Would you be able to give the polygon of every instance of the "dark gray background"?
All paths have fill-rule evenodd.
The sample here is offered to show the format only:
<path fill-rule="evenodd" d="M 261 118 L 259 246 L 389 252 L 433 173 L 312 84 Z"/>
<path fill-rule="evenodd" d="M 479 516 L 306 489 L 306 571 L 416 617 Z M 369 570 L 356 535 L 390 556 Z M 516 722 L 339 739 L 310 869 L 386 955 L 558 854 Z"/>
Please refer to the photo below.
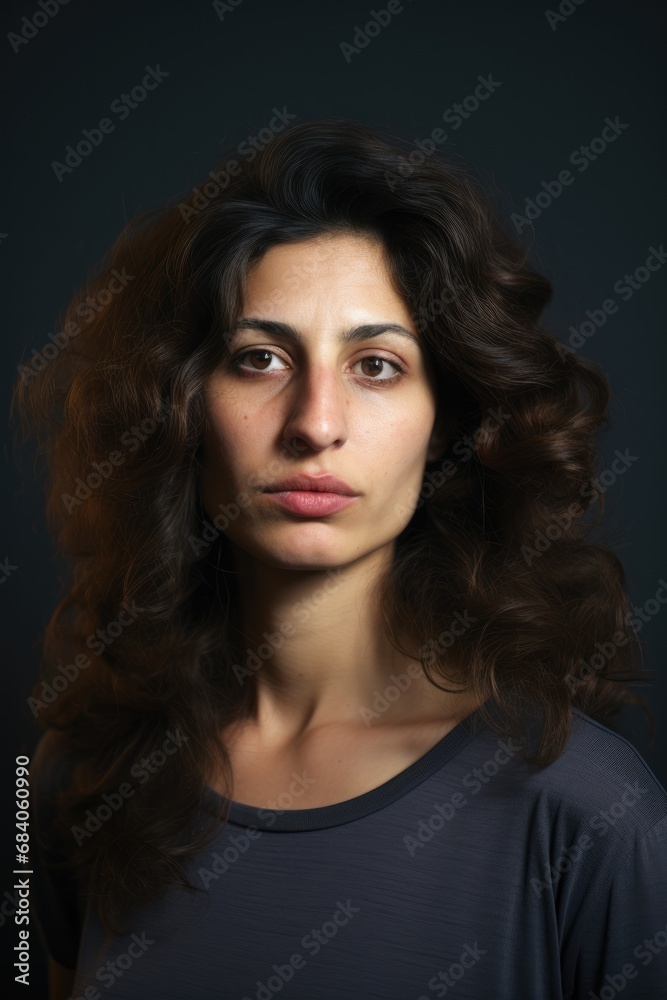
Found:
<path fill-rule="evenodd" d="M 20 361 L 47 342 L 59 312 L 128 219 L 139 211 L 185 195 L 246 138 L 268 125 L 276 106 L 296 115 L 295 122 L 321 115 L 347 117 L 386 130 L 411 146 L 441 126 L 449 135 L 443 151 L 463 159 L 479 178 L 511 229 L 511 216 L 567 168 L 575 179 L 521 234 L 535 264 L 556 286 L 544 323 L 562 342 L 610 297 L 619 307 L 578 351 L 602 364 L 613 389 L 612 429 L 601 437 L 599 470 L 608 468 L 618 448 L 638 457 L 608 490 L 605 528 L 592 536 L 611 545 L 625 564 L 632 601 L 643 608 L 667 577 L 663 522 L 665 483 L 663 406 L 665 265 L 624 302 L 614 283 L 644 265 L 651 248 L 667 239 L 664 196 L 665 122 L 664 26 L 659 3 L 582 2 L 560 4 L 568 13 L 552 27 L 542 4 L 405 0 L 402 10 L 348 63 L 340 50 L 386 3 L 243 0 L 220 17 L 213 3 L 68 2 L 15 53 L 8 37 L 43 8 L 29 1 L 3 4 L 1 54 L 5 95 L 5 132 L 13 147 L 13 161 L 6 160 L 0 243 L 4 279 L 3 387 L 7 404 Z M 26 701 L 39 661 L 39 636 L 57 600 L 60 569 L 45 529 L 42 496 L 33 479 L 29 451 L 19 470 L 9 427 L 5 428 L 4 558 L 13 568 L 3 581 L 5 746 L 2 795 L 9 833 L 0 880 L 0 893 L 12 885 L 12 778 L 15 754 L 32 752 L 38 733 Z M 661 782 L 667 785 L 667 684 L 665 666 L 666 613 L 662 604 L 641 629 L 646 667 L 653 671 L 654 686 L 643 688 L 654 713 L 658 735 L 649 749 L 641 713 L 625 712 L 622 732 L 638 747 Z M 60 183 L 51 165 L 105 116 L 117 127 Z M 109 111 L 112 101 L 141 82 L 147 66 L 158 66 L 170 75 L 123 120 Z M 629 126 L 582 173 L 568 161 L 571 153 L 600 135 L 607 116 Z M 490 75 L 501 84 L 456 130 L 442 121 L 443 112 L 473 93 L 479 78 Z M 42 958 L 33 932 L 32 986 L 20 995 L 44 996 Z M 12 918 L 0 918 L 0 934 L 8 956 L 17 938 Z"/>

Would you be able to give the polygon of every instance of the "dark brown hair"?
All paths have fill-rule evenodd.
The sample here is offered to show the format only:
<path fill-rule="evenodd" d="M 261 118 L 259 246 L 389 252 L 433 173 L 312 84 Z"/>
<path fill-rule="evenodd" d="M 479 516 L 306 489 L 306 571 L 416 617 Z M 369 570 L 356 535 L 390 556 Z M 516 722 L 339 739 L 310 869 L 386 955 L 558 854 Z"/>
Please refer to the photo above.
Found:
<path fill-rule="evenodd" d="M 58 799 L 61 831 L 74 865 L 91 868 L 103 926 L 115 930 L 118 918 L 165 887 L 189 887 L 180 859 L 208 844 L 227 817 L 227 804 L 208 824 L 194 828 L 210 769 L 222 769 L 233 798 L 229 758 L 219 736 L 222 727 L 251 713 L 257 678 L 239 679 L 235 669 L 245 653 L 233 628 L 237 599 L 223 519 L 215 526 L 202 508 L 198 488 L 204 427 L 203 385 L 225 356 L 225 333 L 240 314 L 247 271 L 274 244 L 351 231 L 382 241 L 395 287 L 409 306 L 437 383 L 439 412 L 446 418 L 450 444 L 442 460 L 428 464 L 411 519 L 396 541 L 396 563 L 377 589 L 387 631 L 395 647 L 421 660 L 432 683 L 463 684 L 483 699 L 482 716 L 502 735 L 522 742 L 524 713 L 533 708 L 542 722 L 538 741 L 524 759 L 543 767 L 559 757 L 569 737 L 572 705 L 609 726 L 623 703 L 646 704 L 627 685 L 637 677 L 638 644 L 621 561 L 608 547 L 585 540 L 604 510 L 594 471 L 597 430 L 608 423 L 609 387 L 601 368 L 561 345 L 539 322 L 552 291 L 549 281 L 527 264 L 528 252 L 502 225 L 478 182 L 460 164 L 412 153 L 357 122 L 321 119 L 287 127 L 239 163 L 230 162 L 180 203 L 141 213 L 129 223 L 67 308 L 58 338 L 21 366 L 14 399 L 28 435 L 35 434 L 47 468 L 49 529 L 72 567 L 63 594 L 44 633 L 42 666 L 30 702 L 40 728 L 58 731 L 56 742 L 72 763 L 71 782 Z M 159 751 L 168 733 L 177 738 L 178 752 L 162 753 L 160 766 L 74 850 L 73 829 L 119 789 L 136 763 Z M 456 616 L 466 615 L 467 628 L 452 630 Z"/>

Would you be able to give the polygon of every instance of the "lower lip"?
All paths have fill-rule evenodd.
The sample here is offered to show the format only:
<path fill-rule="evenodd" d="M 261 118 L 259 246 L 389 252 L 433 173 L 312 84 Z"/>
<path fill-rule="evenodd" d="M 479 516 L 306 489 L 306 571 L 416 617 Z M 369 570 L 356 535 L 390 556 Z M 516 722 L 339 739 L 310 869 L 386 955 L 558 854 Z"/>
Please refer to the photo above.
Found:
<path fill-rule="evenodd" d="M 351 504 L 359 497 L 332 493 L 313 491 L 283 491 L 281 492 L 268 492 L 267 495 L 273 499 L 276 504 L 293 513 L 305 516 L 314 517 L 335 513 Z"/>

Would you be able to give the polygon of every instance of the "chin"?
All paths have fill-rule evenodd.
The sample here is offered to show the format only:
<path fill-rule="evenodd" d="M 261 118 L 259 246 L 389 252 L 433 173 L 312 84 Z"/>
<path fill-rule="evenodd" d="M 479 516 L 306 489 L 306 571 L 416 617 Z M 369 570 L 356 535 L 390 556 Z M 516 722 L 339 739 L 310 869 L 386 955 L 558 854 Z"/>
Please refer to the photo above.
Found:
<path fill-rule="evenodd" d="M 345 549 L 338 544 L 324 545 L 300 544 L 302 545 L 277 546 L 259 550 L 255 549 L 251 554 L 258 560 L 279 569 L 310 570 L 314 571 L 323 570 L 349 562 L 358 557 L 358 553 L 347 556 Z"/>
<path fill-rule="evenodd" d="M 310 570 L 323 570 L 351 562 L 370 551 L 366 544 L 354 544 L 352 537 L 344 538 L 344 532 L 333 530 L 335 526 L 331 524 L 309 522 L 271 528 L 267 530 L 266 526 L 248 536 L 240 534 L 234 537 L 227 536 L 231 542 L 252 559 L 279 569 Z"/>

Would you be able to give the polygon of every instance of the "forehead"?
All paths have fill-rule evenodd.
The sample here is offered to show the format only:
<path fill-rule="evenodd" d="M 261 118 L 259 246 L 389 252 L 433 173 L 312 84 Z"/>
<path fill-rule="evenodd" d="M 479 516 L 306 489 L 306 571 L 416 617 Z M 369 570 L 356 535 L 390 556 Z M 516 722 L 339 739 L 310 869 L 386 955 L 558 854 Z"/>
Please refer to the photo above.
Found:
<path fill-rule="evenodd" d="M 309 313 L 323 313 L 335 306 L 338 311 L 359 314 L 360 322 L 364 316 L 366 321 L 391 319 L 411 327 L 409 306 L 394 286 L 384 245 L 378 239 L 362 234 L 344 234 L 320 236 L 295 242 L 283 243 L 270 247 L 259 261 L 252 265 L 246 277 L 242 315 L 261 311 L 265 315 L 280 319 L 278 313 L 286 308 L 302 314 L 305 320 Z"/>
<path fill-rule="evenodd" d="M 386 256 L 383 244 L 369 236 L 345 233 L 341 234 L 324 234 L 309 239 L 286 242 L 273 245 L 249 268 L 248 277 L 253 278 L 291 270 L 300 274 L 305 280 L 310 274 L 320 276 L 357 268 L 361 271 L 372 271 L 381 279 L 386 269 Z"/>

